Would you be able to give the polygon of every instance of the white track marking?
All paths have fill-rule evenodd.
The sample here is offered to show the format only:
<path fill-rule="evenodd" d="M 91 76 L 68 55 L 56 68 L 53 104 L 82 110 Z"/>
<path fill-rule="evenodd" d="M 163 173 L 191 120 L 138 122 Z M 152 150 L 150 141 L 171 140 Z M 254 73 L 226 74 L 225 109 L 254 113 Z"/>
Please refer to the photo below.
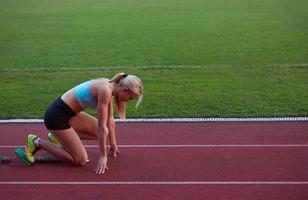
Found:
<path fill-rule="evenodd" d="M 279 122 L 283 121 L 287 122 L 304 121 L 308 121 L 308 117 L 278 117 L 274 118 L 146 118 L 122 119 L 116 119 L 115 121 L 119 123 L 120 122 L 172 122 Z M 43 123 L 43 119 L 7 119 L 5 120 L 0 120 L 0 123 Z"/>
<path fill-rule="evenodd" d="M 29 68 L 11 68 L 13 67 L 0 69 L 0 72 L 28 71 L 32 72 L 41 71 L 91 71 L 99 71 L 115 69 L 120 69 L 122 70 L 123 68 L 128 69 L 130 68 L 139 69 L 188 69 L 186 68 L 192 69 L 196 69 L 210 67 L 235 67 L 240 66 L 238 65 L 233 65 L 214 64 L 210 65 L 163 65 L 141 66 L 112 66 L 90 67 L 65 67 L 55 68 L 51 67 Z M 308 67 L 308 63 L 276 63 L 272 64 L 266 64 L 263 66 L 274 67 Z M 239 65 L 242 66 L 242 67 L 249 66 L 257 66 L 259 65 Z"/>
<path fill-rule="evenodd" d="M 180 144 L 178 145 L 118 145 L 118 147 L 123 148 L 249 148 L 254 147 L 252 148 L 258 147 L 262 148 L 262 147 L 266 148 L 277 147 L 281 148 L 286 147 L 308 147 L 308 144 L 235 144 L 215 145 L 188 145 Z M 25 146 L 19 145 L 0 145 L 0 148 L 12 148 L 23 147 Z M 98 148 L 98 145 L 84 145 L 86 149 L 87 148 Z M 109 145 L 106 146 L 109 147 Z"/>
<path fill-rule="evenodd" d="M 238 181 L 230 181 L 232 182 L 226 181 L 187 181 L 177 182 L 173 181 L 167 182 L 162 181 L 156 182 L 139 181 L 125 182 L 116 182 L 112 181 L 108 182 L 86 182 L 64 181 L 54 181 L 49 182 L 35 181 L 34 182 L 28 181 L 20 181 L 16 182 L 4 181 L 5 182 L 0 182 L 0 185 L 308 185 L 308 182 L 304 181 L 270 181 L 246 181 L 248 182 L 242 181 L 244 182 Z"/>

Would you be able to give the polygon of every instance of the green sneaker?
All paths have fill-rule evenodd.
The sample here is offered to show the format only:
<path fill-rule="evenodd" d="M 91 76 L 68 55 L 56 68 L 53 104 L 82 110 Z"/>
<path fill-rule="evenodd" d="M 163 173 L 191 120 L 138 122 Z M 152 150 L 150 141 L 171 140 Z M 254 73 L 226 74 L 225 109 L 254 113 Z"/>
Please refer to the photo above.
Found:
<path fill-rule="evenodd" d="M 27 144 L 25 148 L 25 155 L 27 159 L 30 163 L 34 163 L 35 161 L 34 155 L 39 149 L 34 143 L 34 139 L 38 138 L 37 137 L 36 135 L 29 134 L 27 138 Z"/>
<path fill-rule="evenodd" d="M 52 133 L 48 133 L 48 138 L 50 141 L 52 143 L 56 145 L 62 145 L 60 143 L 55 137 Z"/>
<path fill-rule="evenodd" d="M 15 153 L 17 156 L 18 157 L 19 157 L 24 164 L 28 166 L 31 166 L 31 164 L 27 159 L 25 155 L 25 154 L 24 150 L 18 147 L 18 148 L 15 149 Z"/>

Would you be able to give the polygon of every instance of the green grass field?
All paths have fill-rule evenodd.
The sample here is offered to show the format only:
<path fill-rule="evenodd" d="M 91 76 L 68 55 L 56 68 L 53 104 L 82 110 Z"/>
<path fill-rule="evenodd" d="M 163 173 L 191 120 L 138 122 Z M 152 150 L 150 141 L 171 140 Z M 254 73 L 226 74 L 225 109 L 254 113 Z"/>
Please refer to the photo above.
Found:
<path fill-rule="evenodd" d="M 127 117 L 199 117 L 222 116 L 239 116 L 243 117 L 252 116 L 303 116 L 308 114 L 308 93 L 306 92 L 308 84 L 308 72 L 307 67 L 257 67 L 253 68 L 241 67 L 179 67 L 143 67 L 117 68 L 85 70 L 48 70 L 40 71 L 30 70 L 0 71 L 1 76 L 6 80 L 1 79 L 0 108 L 1 118 L 17 117 L 28 118 L 41 118 L 49 103 L 68 89 L 79 83 L 89 79 L 102 76 L 111 78 L 117 71 L 124 71 L 133 74 L 138 74 L 143 80 L 145 89 L 144 100 L 138 112 L 134 108 L 135 103 L 131 102 L 128 106 Z"/>
<path fill-rule="evenodd" d="M 128 117 L 187 117 L 230 116 L 291 116 L 308 114 L 308 95 L 306 91 L 308 87 L 308 5 L 305 0 L 262 0 L 258 1 L 246 0 L 119 0 L 110 1 L 102 0 L 60 0 L 49 1 L 45 0 L 0 0 L 0 118 L 41 118 L 50 102 L 69 88 L 82 81 L 97 77 L 111 77 L 115 73 L 123 71 L 135 74 L 141 77 L 145 86 L 145 98 L 140 110 L 135 112 L 131 103 L 128 108 Z"/>

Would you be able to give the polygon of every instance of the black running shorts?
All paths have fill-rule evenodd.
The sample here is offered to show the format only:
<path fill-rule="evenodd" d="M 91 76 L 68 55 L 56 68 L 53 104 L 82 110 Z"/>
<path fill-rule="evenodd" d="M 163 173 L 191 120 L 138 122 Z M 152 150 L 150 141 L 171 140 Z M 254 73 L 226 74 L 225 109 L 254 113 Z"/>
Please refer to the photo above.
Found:
<path fill-rule="evenodd" d="M 51 103 L 47 110 L 44 117 L 44 121 L 45 125 L 48 130 L 63 130 L 68 129 L 71 127 L 69 123 L 69 121 L 72 117 L 76 115 L 72 109 L 59 97 L 60 98 L 56 99 L 52 104 Z"/>

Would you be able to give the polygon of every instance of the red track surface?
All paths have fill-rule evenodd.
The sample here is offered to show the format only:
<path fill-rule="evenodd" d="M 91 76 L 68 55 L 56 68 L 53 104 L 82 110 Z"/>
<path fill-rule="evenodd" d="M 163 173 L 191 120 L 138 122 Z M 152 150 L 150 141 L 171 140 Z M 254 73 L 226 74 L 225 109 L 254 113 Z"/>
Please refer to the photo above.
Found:
<path fill-rule="evenodd" d="M 120 148 L 122 154 L 117 158 L 109 158 L 109 169 L 104 175 L 96 175 L 93 171 L 97 163 L 98 149 L 91 147 L 87 148 L 91 162 L 83 167 L 73 167 L 64 163 L 39 163 L 29 167 L 24 166 L 20 161 L 14 159 L 13 163 L 0 166 L 0 195 L 1 199 L 107 199 L 240 199 L 261 199 L 265 200 L 282 199 L 308 199 L 308 122 L 206 122 L 197 123 L 117 123 L 117 137 L 119 145 L 213 145 L 215 146 L 189 147 L 143 147 L 129 146 Z M 24 145 L 27 133 L 34 132 L 45 138 L 47 132 L 42 124 L 0 124 L 0 153 L 13 155 L 14 148 L 7 146 Z M 86 141 L 85 144 L 96 144 L 96 141 Z M 244 145 L 270 145 L 268 146 L 242 146 Z M 299 145 L 297 146 L 282 146 L 284 145 Z"/>

